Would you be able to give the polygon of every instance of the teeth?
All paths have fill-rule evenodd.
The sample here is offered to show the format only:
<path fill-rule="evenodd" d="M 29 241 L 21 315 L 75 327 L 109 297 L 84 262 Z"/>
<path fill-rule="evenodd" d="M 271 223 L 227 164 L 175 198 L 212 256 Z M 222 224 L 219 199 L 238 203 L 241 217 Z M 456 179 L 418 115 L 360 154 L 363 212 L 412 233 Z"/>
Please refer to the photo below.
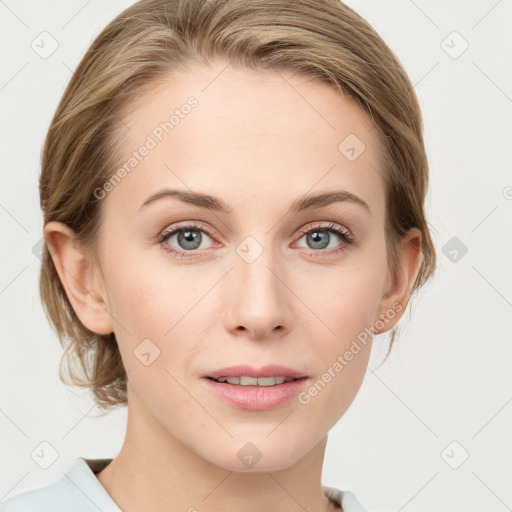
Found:
<path fill-rule="evenodd" d="M 256 378 L 245 376 L 238 377 L 222 377 L 216 380 L 219 382 L 226 382 L 230 384 L 236 385 L 247 386 L 270 386 L 277 385 L 294 380 L 293 378 L 283 377 L 284 376 L 268 377 L 264 377 Z"/>

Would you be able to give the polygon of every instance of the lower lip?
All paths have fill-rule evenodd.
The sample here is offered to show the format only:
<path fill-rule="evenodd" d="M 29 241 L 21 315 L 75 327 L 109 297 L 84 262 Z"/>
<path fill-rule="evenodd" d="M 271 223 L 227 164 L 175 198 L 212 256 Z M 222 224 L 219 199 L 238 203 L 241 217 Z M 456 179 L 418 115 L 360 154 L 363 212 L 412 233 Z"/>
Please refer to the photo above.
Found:
<path fill-rule="evenodd" d="M 202 378 L 210 390 L 222 398 L 242 409 L 257 411 L 263 411 L 276 408 L 287 402 L 300 393 L 308 379 L 304 378 L 272 386 L 248 386 L 234 385 L 227 383 L 221 383 L 209 378 Z"/>

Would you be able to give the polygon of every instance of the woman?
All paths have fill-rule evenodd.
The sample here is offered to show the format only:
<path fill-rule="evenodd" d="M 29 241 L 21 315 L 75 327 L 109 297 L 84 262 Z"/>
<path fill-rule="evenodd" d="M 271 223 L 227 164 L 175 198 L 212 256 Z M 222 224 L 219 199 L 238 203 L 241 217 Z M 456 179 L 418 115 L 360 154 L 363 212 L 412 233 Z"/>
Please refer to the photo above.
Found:
<path fill-rule="evenodd" d="M 88 510 L 94 508 L 118 511 L 344 510 L 350 512 L 364 510 L 353 492 L 323 486 L 320 479 L 328 431 L 346 412 L 362 384 L 375 334 L 391 331 L 391 339 L 411 297 L 433 275 L 436 258 L 423 207 L 429 181 L 420 110 L 410 81 L 396 57 L 368 23 L 338 0 L 142 0 L 118 15 L 94 41 L 73 76 L 55 113 L 44 147 L 40 188 L 46 245 L 40 283 L 42 301 L 69 358 L 81 362 L 83 375 L 71 364 L 72 384 L 90 388 L 100 408 L 128 407 L 127 433 L 121 451 L 114 459 L 77 459 L 67 475 L 50 485 L 4 500 L 0 510 Z"/>

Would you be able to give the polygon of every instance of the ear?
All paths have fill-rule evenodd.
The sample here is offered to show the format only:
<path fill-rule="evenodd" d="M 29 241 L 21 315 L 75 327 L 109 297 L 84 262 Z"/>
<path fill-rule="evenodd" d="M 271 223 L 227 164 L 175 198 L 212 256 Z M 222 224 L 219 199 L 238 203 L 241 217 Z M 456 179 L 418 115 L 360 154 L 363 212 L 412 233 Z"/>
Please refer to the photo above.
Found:
<path fill-rule="evenodd" d="M 114 331 L 112 318 L 110 313 L 102 275 L 95 261 L 80 245 L 76 239 L 74 232 L 66 225 L 60 222 L 51 221 L 46 224 L 43 231 L 47 246 L 68 299 L 76 314 L 85 327 L 98 334 L 108 334 Z"/>
<path fill-rule="evenodd" d="M 422 257 L 421 252 L 421 241 L 422 235 L 420 230 L 416 227 L 410 229 L 402 239 L 399 257 L 400 262 L 397 270 L 394 275 L 388 270 L 384 292 L 379 306 L 378 315 L 375 319 L 374 325 L 376 326 L 375 333 L 378 334 L 383 333 L 393 328 L 398 322 L 404 313 L 409 300 L 409 296 L 420 267 Z"/>

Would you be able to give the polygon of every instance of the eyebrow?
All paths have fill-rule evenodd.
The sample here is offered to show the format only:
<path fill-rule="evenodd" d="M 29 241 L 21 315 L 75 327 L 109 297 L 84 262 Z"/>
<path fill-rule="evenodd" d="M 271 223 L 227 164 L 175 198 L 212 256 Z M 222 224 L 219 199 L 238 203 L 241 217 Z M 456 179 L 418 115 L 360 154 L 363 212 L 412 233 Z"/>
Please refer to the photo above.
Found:
<path fill-rule="evenodd" d="M 175 198 L 182 202 L 206 209 L 223 213 L 229 214 L 233 212 L 233 208 L 221 199 L 208 194 L 197 192 L 192 192 L 183 190 L 166 188 L 151 194 L 143 203 L 139 209 L 139 211 L 146 209 L 151 204 L 165 198 Z M 298 199 L 293 202 L 288 211 L 289 214 L 295 214 L 307 210 L 312 210 L 338 202 L 348 202 L 363 207 L 367 212 L 371 214 L 370 208 L 366 202 L 357 196 L 347 191 L 342 190 L 338 191 L 321 193 L 316 195 L 308 195 Z"/>

